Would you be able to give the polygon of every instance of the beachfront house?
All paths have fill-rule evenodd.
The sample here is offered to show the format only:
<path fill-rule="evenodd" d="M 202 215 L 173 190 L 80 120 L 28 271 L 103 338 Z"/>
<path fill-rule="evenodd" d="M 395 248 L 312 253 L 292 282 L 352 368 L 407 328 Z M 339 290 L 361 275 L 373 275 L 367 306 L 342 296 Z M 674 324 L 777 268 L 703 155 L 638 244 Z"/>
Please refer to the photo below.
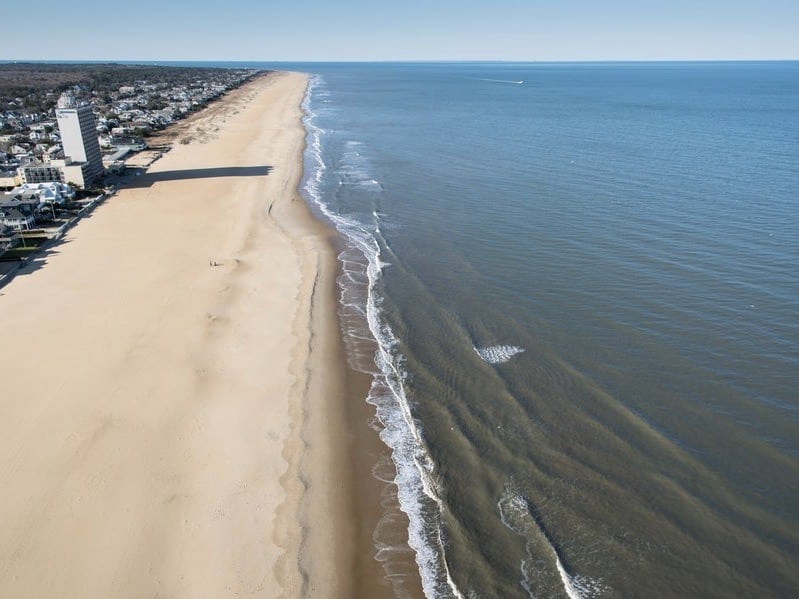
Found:
<path fill-rule="evenodd" d="M 12 189 L 7 195 L 12 197 L 37 199 L 40 205 L 47 204 L 57 204 L 61 205 L 68 201 L 73 200 L 75 196 L 75 191 L 69 185 L 59 182 L 41 182 L 37 183 L 24 183 Z"/>
<path fill-rule="evenodd" d="M 27 213 L 24 212 L 18 208 L 12 207 L 6 207 L 0 206 L 0 224 L 15 230 L 31 229 L 35 222 L 35 216 L 32 211 Z"/>
<path fill-rule="evenodd" d="M 0 223 L 16 230 L 30 229 L 36 222 L 37 215 L 41 211 L 43 204 L 40 199 L 38 191 L 34 190 L 24 190 L 14 193 L 10 192 L 0 194 Z"/>

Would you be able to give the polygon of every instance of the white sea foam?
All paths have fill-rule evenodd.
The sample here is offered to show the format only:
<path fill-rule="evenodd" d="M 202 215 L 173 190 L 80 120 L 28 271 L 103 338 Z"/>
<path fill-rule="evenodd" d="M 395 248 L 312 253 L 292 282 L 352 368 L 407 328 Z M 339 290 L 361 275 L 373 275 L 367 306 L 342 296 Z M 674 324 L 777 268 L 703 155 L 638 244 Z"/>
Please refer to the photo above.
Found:
<path fill-rule="evenodd" d="M 528 500 L 511 488 L 507 486 L 497 505 L 501 520 L 506 527 L 525 539 L 527 556 L 521 562 L 522 579 L 520 583 L 531 598 L 535 597 L 534 582 L 532 578 L 532 565 L 536 559 L 544 556 L 534 555 L 534 539 L 541 540 L 548 549 L 549 556 L 553 561 L 562 585 L 562 589 L 570 599 L 592 599 L 605 593 L 605 587 L 601 582 L 590 578 L 569 573 L 563 564 L 555 545 L 536 517 L 532 514 Z"/>
<path fill-rule="evenodd" d="M 440 515 L 443 505 L 438 493 L 434 465 L 425 448 L 420 424 L 413 417 L 405 390 L 406 375 L 393 331 L 382 318 L 380 308 L 382 300 L 375 287 L 387 262 L 381 260 L 382 246 L 374 234 L 374 224 L 367 226 L 350 217 L 333 212 L 324 200 L 322 190 L 328 168 L 323 157 L 322 138 L 326 133 L 317 123 L 317 115 L 312 109 L 312 99 L 324 83 L 320 77 L 313 77 L 310 82 L 303 106 L 307 134 L 306 179 L 304 190 L 307 197 L 330 222 L 344 235 L 350 246 L 340 254 L 344 275 L 339 281 L 343 308 L 358 312 L 365 317 L 368 328 L 378 346 L 373 358 L 377 369 L 365 370 L 374 376 L 367 402 L 374 404 L 381 427 L 380 437 L 389 448 L 396 471 L 393 481 L 396 486 L 399 506 L 409 519 L 408 543 L 414 552 L 425 595 L 429 598 L 448 597 L 463 597 L 451 576 L 446 562 L 440 524 Z M 366 162 L 344 164 L 343 177 L 338 183 L 356 182 L 382 188 L 363 167 Z M 379 556 L 389 556 L 386 546 L 376 543 Z M 363 291 L 362 304 L 352 290 L 360 285 Z M 349 148 L 360 147 L 360 142 L 347 142 Z M 425 507 L 426 502 L 433 502 L 437 511 Z M 363 154 L 349 151 L 351 160 Z"/>
<path fill-rule="evenodd" d="M 359 150 L 364 145 L 362 141 L 356 140 L 347 140 L 344 144 L 341 160 L 336 169 L 339 176 L 339 185 L 343 185 L 360 187 L 372 191 L 383 191 L 383 185 L 371 176 L 371 166 L 367 156 Z"/>
<path fill-rule="evenodd" d="M 525 351 L 523 348 L 510 345 L 495 345 L 497 346 L 474 347 L 474 351 L 486 362 L 492 364 L 497 364 L 507 362 L 514 356 Z"/>

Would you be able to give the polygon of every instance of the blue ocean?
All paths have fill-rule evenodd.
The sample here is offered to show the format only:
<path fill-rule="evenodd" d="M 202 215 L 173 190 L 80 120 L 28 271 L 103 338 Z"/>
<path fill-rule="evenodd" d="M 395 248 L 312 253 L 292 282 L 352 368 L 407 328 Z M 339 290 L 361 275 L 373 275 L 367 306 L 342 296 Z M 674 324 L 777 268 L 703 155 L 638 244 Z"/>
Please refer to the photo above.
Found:
<path fill-rule="evenodd" d="M 352 401 L 372 406 L 367 431 L 382 449 L 370 472 L 383 491 L 374 501 L 373 556 L 389 592 L 396 597 L 461 598 L 799 598 L 799 62 L 573 63 L 173 63 L 300 70 L 312 74 L 303 107 L 307 137 L 301 193 L 316 215 L 337 231 L 341 331 L 351 368 L 365 375 L 371 387 Z"/>
<path fill-rule="evenodd" d="M 352 366 L 372 376 L 373 427 L 391 459 L 374 470 L 392 491 L 374 535 L 376 555 L 397 596 L 410 596 L 406 561 L 412 560 L 427 597 L 786 597 L 799 595 L 799 88 L 799 62 L 760 63 L 493 64 L 473 63 L 300 65 L 314 74 L 305 104 L 308 139 L 303 194 L 316 211 L 340 232 L 342 328 Z"/>

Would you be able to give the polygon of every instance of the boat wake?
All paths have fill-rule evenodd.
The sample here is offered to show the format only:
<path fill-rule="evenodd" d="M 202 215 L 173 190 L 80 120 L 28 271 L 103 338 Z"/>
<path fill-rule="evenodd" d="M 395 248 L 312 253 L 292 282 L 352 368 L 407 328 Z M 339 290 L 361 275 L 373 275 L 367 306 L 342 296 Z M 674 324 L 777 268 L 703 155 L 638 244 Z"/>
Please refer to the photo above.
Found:
<path fill-rule="evenodd" d="M 499 83 L 512 84 L 520 85 L 524 84 L 524 80 L 507 80 L 497 79 L 481 78 L 477 78 L 477 80 L 482 81 Z"/>

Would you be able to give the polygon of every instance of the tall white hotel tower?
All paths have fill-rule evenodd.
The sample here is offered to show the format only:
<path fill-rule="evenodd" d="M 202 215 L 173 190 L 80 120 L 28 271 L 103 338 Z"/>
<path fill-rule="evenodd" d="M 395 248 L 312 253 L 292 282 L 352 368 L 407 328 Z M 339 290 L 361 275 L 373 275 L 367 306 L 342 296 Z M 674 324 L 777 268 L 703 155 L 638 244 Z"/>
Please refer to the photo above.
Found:
<path fill-rule="evenodd" d="M 56 111 L 56 115 L 62 143 L 65 156 L 70 157 L 73 161 L 87 163 L 83 170 L 85 179 L 89 182 L 103 173 L 102 157 L 96 127 L 96 121 L 91 106 L 87 104 L 77 105 L 73 97 L 65 92 L 58 100 Z"/>

